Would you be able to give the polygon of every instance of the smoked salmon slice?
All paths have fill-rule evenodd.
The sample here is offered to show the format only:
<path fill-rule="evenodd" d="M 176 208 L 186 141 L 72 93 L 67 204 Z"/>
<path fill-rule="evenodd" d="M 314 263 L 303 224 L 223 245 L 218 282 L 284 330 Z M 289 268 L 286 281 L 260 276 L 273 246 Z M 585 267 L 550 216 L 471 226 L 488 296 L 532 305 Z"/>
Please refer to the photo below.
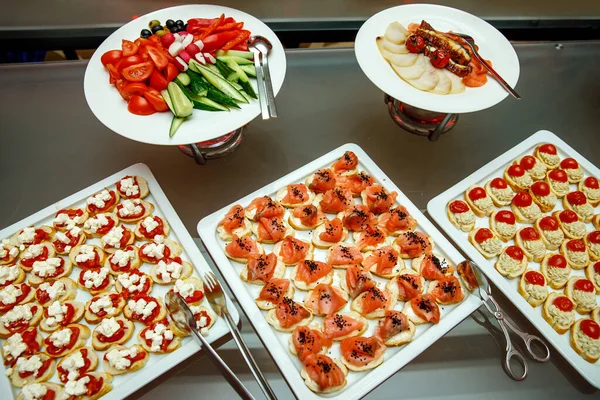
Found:
<path fill-rule="evenodd" d="M 276 253 L 281 259 L 284 264 L 289 265 L 294 265 L 303 260 L 306 259 L 310 251 L 311 245 L 303 240 L 297 239 L 291 236 L 287 236 L 273 249 Z"/>
<path fill-rule="evenodd" d="M 232 241 L 226 245 L 225 250 L 226 255 L 231 258 L 241 262 L 248 259 L 249 256 L 254 255 L 260 255 L 262 251 L 258 244 L 248 236 L 240 237 L 234 236 Z"/>
<path fill-rule="evenodd" d="M 277 257 L 272 253 L 265 255 L 249 255 L 246 270 L 246 279 L 248 282 L 261 281 L 267 283 L 273 276 L 277 267 Z"/>
<path fill-rule="evenodd" d="M 319 203 L 321 210 L 325 213 L 333 213 L 335 214 L 343 211 L 347 208 L 352 204 L 353 198 L 352 194 L 349 190 L 345 189 L 338 188 L 334 188 L 327 191 L 323 194 L 321 199 Z"/>
<path fill-rule="evenodd" d="M 355 244 L 361 251 L 366 250 L 372 249 L 381 244 L 385 242 L 387 235 L 382 229 L 376 226 L 372 225 L 368 225 L 364 231 L 355 233 Z"/>
<path fill-rule="evenodd" d="M 365 367 L 373 368 L 378 365 L 383 361 L 383 355 L 386 349 L 386 347 L 380 339 L 376 337 L 352 337 L 342 340 L 340 344 L 340 349 L 343 361 L 349 369 L 361 370 Z"/>
<path fill-rule="evenodd" d="M 331 243 L 336 243 L 342 240 L 343 234 L 343 228 L 342 221 L 338 218 L 333 219 L 333 220 L 325 222 L 324 226 L 324 230 L 319 235 L 319 239 L 326 242 Z"/>
<path fill-rule="evenodd" d="M 422 295 L 419 295 L 411 300 L 406 304 L 411 306 L 412 311 L 417 317 L 426 322 L 429 322 L 437 324 L 440 319 L 440 311 L 434 297 L 430 294 L 426 294 Z M 422 322 L 420 321 L 412 321 L 415 322 Z"/>
<path fill-rule="evenodd" d="M 353 174 L 346 176 L 337 176 L 337 182 L 338 186 L 348 190 L 355 196 L 360 196 L 361 192 L 370 186 L 374 184 L 374 179 L 370 175 L 366 173 L 361 171 L 361 172 Z"/>
<path fill-rule="evenodd" d="M 234 205 L 227 213 L 222 221 L 219 222 L 219 226 L 222 226 L 227 233 L 232 233 L 237 229 L 244 226 L 244 221 L 245 211 L 241 205 Z"/>
<path fill-rule="evenodd" d="M 314 173 L 307 181 L 308 186 L 313 192 L 318 193 L 323 193 L 334 188 L 336 185 L 336 181 L 335 174 L 331 170 L 327 169 L 321 169 Z"/>
<path fill-rule="evenodd" d="M 324 351 L 328 348 L 332 346 L 333 342 L 332 340 L 325 337 L 319 330 L 310 328 L 305 326 L 297 326 L 292 333 L 290 340 L 294 350 L 300 361 L 304 361 L 310 354 L 318 354 Z"/>
<path fill-rule="evenodd" d="M 280 199 L 281 203 L 288 205 L 295 205 L 305 203 L 310 199 L 308 188 L 303 184 L 289 184 L 285 189 L 285 195 Z"/>
<path fill-rule="evenodd" d="M 415 258 L 432 251 L 433 246 L 431 240 L 427 234 L 418 231 L 414 232 L 410 231 L 400 234 L 394 242 L 394 245 L 398 246 L 398 250 L 402 258 Z"/>
<path fill-rule="evenodd" d="M 306 284 L 309 284 L 317 282 L 320 279 L 326 276 L 332 272 L 332 267 L 328 264 L 323 262 L 310 260 L 304 260 L 300 262 L 296 268 L 296 271 L 294 279 L 296 281 L 300 281 Z"/>
<path fill-rule="evenodd" d="M 451 275 L 452 276 L 446 276 L 442 279 L 431 283 L 430 285 L 429 292 L 435 299 L 439 303 L 445 305 L 458 303 L 463 300 L 464 296 L 459 280 L 455 276 Z"/>
<path fill-rule="evenodd" d="M 356 297 L 363 292 L 368 290 L 376 285 L 376 283 L 372 277 L 368 270 L 358 265 L 352 265 L 346 270 L 345 281 L 344 281 L 346 290 L 352 298 Z"/>
<path fill-rule="evenodd" d="M 368 315 L 376 311 L 384 309 L 389 308 L 391 301 L 391 297 L 390 293 L 386 290 L 382 290 L 375 286 L 369 289 L 361 294 L 355 301 L 359 300 L 359 306 L 357 310 L 363 315 Z"/>
<path fill-rule="evenodd" d="M 328 284 L 319 284 L 307 295 L 304 304 L 313 314 L 323 316 L 335 313 L 343 308 L 347 304 L 347 300 L 339 289 L 335 288 Z"/>
<path fill-rule="evenodd" d="M 321 354 L 309 354 L 304 361 L 304 370 L 307 376 L 305 377 L 316 384 L 321 392 L 344 386 L 346 382 L 345 372 L 328 356 Z M 310 386 L 311 389 L 314 389 Z"/>
<path fill-rule="evenodd" d="M 277 278 L 271 278 L 263 287 L 260 292 L 256 300 L 261 300 L 276 304 L 285 296 L 288 291 L 290 287 L 290 283 L 289 279 Z"/>
<path fill-rule="evenodd" d="M 293 210 L 292 215 L 299 223 L 293 224 L 297 226 L 300 225 L 305 228 L 311 229 L 316 227 L 322 223 L 325 218 L 323 213 L 320 212 L 316 206 L 312 205 L 308 205 L 306 206 L 298 207 Z"/>
<path fill-rule="evenodd" d="M 385 314 L 384 318 L 379 320 L 379 323 L 374 332 L 374 336 L 381 340 L 384 343 L 391 338 L 400 333 L 406 331 L 410 330 L 409 321 L 406 315 L 399 311 L 395 310 L 388 310 Z"/>
<path fill-rule="evenodd" d="M 267 218 L 262 216 L 259 221 L 256 225 L 256 234 L 260 242 L 276 243 L 280 241 L 285 237 L 288 232 L 288 228 L 284 222 L 283 218 L 281 216 L 277 217 Z"/>
<path fill-rule="evenodd" d="M 278 304 L 275 313 L 276 318 L 279 323 L 280 327 L 286 329 L 291 327 L 306 319 L 311 317 L 311 314 L 308 310 L 298 303 L 287 297 L 284 297 Z"/>
<path fill-rule="evenodd" d="M 415 259 L 414 263 L 419 264 L 412 267 L 419 272 L 426 280 L 441 280 L 448 275 L 454 273 L 454 267 L 448 263 L 445 259 L 439 257 L 432 253 L 428 253 L 423 255 L 420 259 Z"/>
<path fill-rule="evenodd" d="M 399 272 L 401 268 L 398 264 L 400 259 L 398 252 L 390 246 L 384 246 L 374 250 L 363 262 L 363 266 L 369 269 L 369 270 L 377 275 L 384 276 L 389 276 Z"/>
<path fill-rule="evenodd" d="M 388 212 L 395 201 L 397 196 L 397 192 L 389 192 L 382 186 L 378 184 L 367 187 L 361 194 L 361 196 L 364 204 L 368 206 L 371 212 L 375 214 L 380 214 Z"/>
<path fill-rule="evenodd" d="M 335 340 L 350 335 L 358 335 L 365 329 L 365 323 L 360 320 L 360 316 L 358 314 L 354 314 L 356 318 L 347 314 L 333 314 L 324 318 L 323 323 L 323 332 L 326 338 Z"/>
<path fill-rule="evenodd" d="M 343 156 L 338 159 L 332 166 L 333 171 L 337 174 L 340 174 L 356 169 L 358 162 L 358 158 L 354 152 L 350 151 L 346 151 Z"/>
<path fill-rule="evenodd" d="M 280 217 L 284 215 L 285 211 L 284 207 L 280 204 L 272 199 L 268 196 L 265 196 L 254 199 L 246 209 L 246 216 L 253 221 L 258 221 L 262 218 L 271 218 Z"/>
<path fill-rule="evenodd" d="M 360 264 L 363 260 L 363 255 L 359 249 L 354 246 L 345 244 L 337 244 L 330 248 L 328 254 L 327 263 L 334 267 L 346 267 L 350 265 Z"/>
<path fill-rule="evenodd" d="M 398 289 L 398 300 L 403 301 L 407 301 L 412 299 L 420 295 L 423 291 L 423 280 L 421 276 L 416 273 L 402 273 L 393 280 L 391 284 L 396 284 Z"/>
<path fill-rule="evenodd" d="M 342 220 L 343 224 L 348 230 L 357 232 L 364 231 L 370 224 L 375 222 L 375 218 L 366 205 L 361 204 L 357 204 L 350 208 L 345 211 Z"/>
<path fill-rule="evenodd" d="M 406 231 L 412 231 L 416 228 L 417 222 L 403 206 L 398 206 L 381 215 L 378 225 L 389 234 L 397 234 Z"/>

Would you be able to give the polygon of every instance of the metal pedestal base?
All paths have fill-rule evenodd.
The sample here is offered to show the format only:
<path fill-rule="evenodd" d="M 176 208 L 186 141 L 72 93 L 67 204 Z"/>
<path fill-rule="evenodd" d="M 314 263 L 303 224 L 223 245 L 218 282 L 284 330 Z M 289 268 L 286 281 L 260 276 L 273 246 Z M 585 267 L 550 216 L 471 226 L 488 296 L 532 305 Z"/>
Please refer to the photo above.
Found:
<path fill-rule="evenodd" d="M 180 150 L 189 156 L 194 158 L 197 164 L 204 165 L 209 160 L 224 157 L 233 152 L 242 141 L 246 129 L 246 125 L 221 137 L 207 141 L 178 146 Z"/>
<path fill-rule="evenodd" d="M 399 126 L 410 133 L 422 136 L 426 136 L 431 141 L 437 141 L 442 134 L 447 132 L 454 127 L 458 120 L 458 114 L 446 114 L 420 109 L 401 102 L 385 94 L 384 101 L 388 107 L 388 111 L 394 122 Z"/>

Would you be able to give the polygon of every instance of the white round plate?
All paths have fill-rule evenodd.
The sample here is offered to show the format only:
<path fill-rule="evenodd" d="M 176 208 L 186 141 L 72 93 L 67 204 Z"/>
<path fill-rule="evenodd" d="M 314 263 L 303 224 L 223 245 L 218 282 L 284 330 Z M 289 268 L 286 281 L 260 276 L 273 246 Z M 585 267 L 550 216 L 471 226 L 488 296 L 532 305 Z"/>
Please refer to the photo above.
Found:
<path fill-rule="evenodd" d="M 520 69 L 518 57 L 510 42 L 495 28 L 478 17 L 457 9 L 437 5 L 415 4 L 394 7 L 381 11 L 367 20 L 358 32 L 355 43 L 355 52 L 359 65 L 370 80 L 383 91 L 396 99 L 422 109 L 447 113 L 466 113 L 482 110 L 501 102 L 508 94 L 488 73 L 488 81 L 484 86 L 477 88 L 466 88 L 465 92 L 458 94 L 440 95 L 416 89 L 401 79 L 381 55 L 376 44 L 376 37 L 384 35 L 386 29 L 389 24 L 396 21 L 407 27 L 411 23 L 419 23 L 424 20 L 431 24 L 436 30 L 445 32 L 452 31 L 467 34 L 473 37 L 480 50 L 480 54 L 485 60 L 490 60 L 495 70 L 514 88 L 518 80 Z"/>
<path fill-rule="evenodd" d="M 248 104 L 241 105 L 239 110 L 233 109 L 229 112 L 213 112 L 194 110 L 192 117 L 183 123 L 173 138 L 169 138 L 169 128 L 173 115 L 169 112 L 156 113 L 149 116 L 134 115 L 127 110 L 127 105 L 114 86 L 109 84 L 109 76 L 100 61 L 101 56 L 108 50 L 121 49 L 121 40 L 126 39 L 132 41 L 138 38 L 141 30 L 148 27 L 149 20 L 157 19 L 164 24 L 167 19 L 186 21 L 191 18 L 215 18 L 224 13 L 226 17 L 232 17 L 239 22 L 244 22 L 244 27 L 254 35 L 262 35 L 272 43 L 273 48 L 269 56 L 269 64 L 274 92 L 278 93 L 283 83 L 286 70 L 286 58 L 282 44 L 272 30 L 255 17 L 241 11 L 226 7 L 214 5 L 186 5 L 162 9 L 142 16 L 121 27 L 105 40 L 95 52 L 87 67 L 84 79 L 84 93 L 89 106 L 97 118 L 111 130 L 132 140 L 159 145 L 176 145 L 200 142 L 222 136 L 248 123 L 260 114 L 260 105 L 258 100 L 253 100 Z M 251 79 L 257 93 L 255 80 Z"/>

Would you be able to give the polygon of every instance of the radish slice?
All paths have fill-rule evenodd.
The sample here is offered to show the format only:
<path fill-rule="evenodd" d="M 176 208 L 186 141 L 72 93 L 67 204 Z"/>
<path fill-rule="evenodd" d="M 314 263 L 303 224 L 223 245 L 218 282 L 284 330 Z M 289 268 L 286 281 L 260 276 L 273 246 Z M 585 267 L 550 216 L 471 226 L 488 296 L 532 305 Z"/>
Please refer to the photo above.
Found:
<path fill-rule="evenodd" d="M 198 46 L 199 50 L 202 51 L 204 47 L 204 44 L 202 40 L 199 40 L 193 43 L 197 46 Z"/>
<path fill-rule="evenodd" d="M 209 53 L 204 53 L 204 56 L 209 63 L 214 64 L 216 63 L 216 59 Z"/>
<path fill-rule="evenodd" d="M 185 36 L 182 42 L 183 46 L 186 47 L 190 44 L 191 44 L 194 38 L 193 35 L 189 35 L 189 34 Z"/>
<path fill-rule="evenodd" d="M 206 61 L 202 53 L 198 52 L 200 53 L 195 54 L 195 59 L 200 63 L 203 65 L 207 64 L 206 63 Z"/>
<path fill-rule="evenodd" d="M 185 37 L 179 34 L 180 33 L 175 33 L 174 36 L 175 38 L 175 42 L 182 42 L 184 38 Z"/>
<path fill-rule="evenodd" d="M 181 57 L 177 56 L 176 58 L 175 56 L 176 61 L 179 63 L 178 67 L 181 71 L 185 71 L 188 69 L 188 65 Z"/>
<path fill-rule="evenodd" d="M 177 42 L 173 42 L 169 47 L 169 54 L 175 58 L 184 47 L 182 44 L 182 43 L 175 41 Z"/>
<path fill-rule="evenodd" d="M 191 58 L 190 54 L 187 51 L 183 50 L 179 52 L 179 57 L 185 61 L 186 63 L 190 63 L 189 62 Z"/>

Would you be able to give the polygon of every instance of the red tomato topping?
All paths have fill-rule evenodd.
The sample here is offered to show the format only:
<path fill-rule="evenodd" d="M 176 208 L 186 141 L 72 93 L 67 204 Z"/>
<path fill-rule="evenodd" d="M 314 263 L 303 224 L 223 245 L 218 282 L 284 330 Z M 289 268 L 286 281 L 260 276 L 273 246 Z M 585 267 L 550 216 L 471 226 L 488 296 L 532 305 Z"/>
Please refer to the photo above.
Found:
<path fill-rule="evenodd" d="M 463 213 L 469 211 L 469 207 L 466 202 L 465 202 L 461 200 L 456 200 L 452 202 L 451 201 L 449 208 L 452 213 L 457 214 Z"/>
<path fill-rule="evenodd" d="M 482 243 L 487 240 L 493 237 L 493 234 L 489 229 L 485 228 L 480 228 L 476 233 L 474 238 L 478 243 Z"/>
<path fill-rule="evenodd" d="M 567 266 L 567 262 L 564 256 L 560 254 L 555 254 L 550 257 L 548 261 L 548 265 L 557 268 L 566 268 Z"/>
<path fill-rule="evenodd" d="M 542 230 L 549 231 L 555 231 L 559 229 L 559 223 L 557 219 L 553 216 L 545 216 L 540 220 L 539 225 Z"/>
<path fill-rule="evenodd" d="M 600 274 L 600 262 L 596 262 L 593 267 L 594 270 L 596 274 Z"/>
<path fill-rule="evenodd" d="M 578 221 L 578 216 L 574 211 L 570 210 L 564 210 L 559 213 L 559 218 L 561 222 L 566 223 L 570 223 Z"/>
<path fill-rule="evenodd" d="M 554 155 L 557 154 L 557 151 L 555 146 L 551 144 L 542 144 L 544 145 L 540 145 L 538 149 L 540 152 Z"/>
<path fill-rule="evenodd" d="M 527 171 L 531 169 L 535 166 L 536 162 L 536 161 L 535 157 L 528 155 L 526 156 L 525 156 L 520 160 L 519 164 L 523 169 Z"/>
<path fill-rule="evenodd" d="M 510 257 L 518 261 L 522 261 L 524 254 L 523 250 L 517 246 L 510 246 L 506 248 L 505 253 Z"/>
<path fill-rule="evenodd" d="M 544 286 L 545 284 L 545 279 L 543 275 L 540 272 L 536 271 L 529 271 L 525 273 L 525 280 L 529 283 L 535 285 Z"/>
<path fill-rule="evenodd" d="M 600 244 L 600 230 L 590 232 L 587 236 L 587 240 L 591 243 L 596 244 Z"/>
<path fill-rule="evenodd" d="M 569 250 L 575 252 L 585 252 L 587 251 L 586 246 L 584 241 L 580 239 L 573 239 L 568 241 L 566 245 Z"/>
<path fill-rule="evenodd" d="M 486 191 L 481 187 L 474 187 L 468 194 L 469 197 L 471 201 L 475 201 L 479 199 L 485 198 L 487 195 Z"/>
<path fill-rule="evenodd" d="M 519 234 L 523 240 L 533 241 L 538 239 L 539 241 L 540 237 L 538 233 L 534 228 L 530 227 L 524 227 L 519 233 Z"/>
<path fill-rule="evenodd" d="M 567 201 L 572 205 L 582 205 L 586 203 L 587 199 L 584 193 L 580 191 L 576 191 L 567 194 Z"/>
<path fill-rule="evenodd" d="M 90 381 L 86 384 L 87 391 L 86 395 L 87 397 L 91 397 L 92 396 L 100 391 L 103 385 L 103 378 L 101 377 L 97 378 L 91 375 L 84 375 L 88 377 L 89 377 Z"/>
<path fill-rule="evenodd" d="M 571 158 L 565 158 L 565 159 L 561 161 L 560 166 L 563 169 L 577 169 L 579 168 L 579 164 L 578 163 L 575 159 Z"/>
<path fill-rule="evenodd" d="M 587 177 L 584 181 L 584 185 L 589 188 L 592 189 L 600 189 L 600 184 L 597 178 L 593 177 Z"/>
<path fill-rule="evenodd" d="M 553 305 L 557 307 L 560 310 L 564 312 L 570 312 L 572 311 L 574 307 L 573 303 L 568 297 L 564 296 L 558 296 L 560 297 L 556 297 L 553 301 Z"/>
<path fill-rule="evenodd" d="M 527 192 L 522 191 L 524 192 L 519 192 L 513 197 L 512 202 L 515 206 L 525 208 L 523 207 L 527 207 L 531 205 L 533 201 L 531 195 Z"/>
<path fill-rule="evenodd" d="M 120 327 L 112 336 L 108 337 L 100 333 L 98 333 L 96 337 L 97 337 L 98 341 L 105 343 L 109 343 L 118 341 L 119 340 L 124 337 L 125 333 L 125 325 L 123 321 L 121 320 L 117 320 L 117 321 L 120 326 Z"/>
<path fill-rule="evenodd" d="M 495 178 L 490 182 L 490 186 L 497 189 L 504 189 L 508 187 L 508 185 L 506 181 L 502 178 Z"/>
<path fill-rule="evenodd" d="M 537 196 L 540 197 L 546 196 L 550 194 L 550 187 L 547 183 L 542 181 L 539 181 L 534 183 L 531 187 L 532 192 Z"/>
<path fill-rule="evenodd" d="M 497 222 L 501 222 L 513 225 L 516 223 L 515 217 L 512 211 L 506 210 L 500 210 L 502 211 L 498 211 L 495 215 L 495 219 Z"/>
<path fill-rule="evenodd" d="M 548 175 L 550 179 L 551 179 L 558 182 L 566 182 L 568 181 L 568 177 L 565 171 L 564 171 L 560 169 L 557 169 L 550 171 Z"/>
<path fill-rule="evenodd" d="M 583 332 L 589 337 L 597 341 L 600 337 L 600 326 L 594 320 L 588 319 L 584 319 L 580 324 L 581 331 Z"/>
<path fill-rule="evenodd" d="M 71 332 L 71 337 L 69 342 L 66 346 L 60 347 L 56 347 L 50 339 L 49 335 L 44 341 L 46 348 L 46 352 L 50 355 L 55 356 L 60 353 L 65 349 L 70 349 L 74 346 L 78 339 L 80 333 L 79 328 L 75 327 L 64 328 L 66 329 L 70 329 L 72 333 Z"/>
<path fill-rule="evenodd" d="M 515 177 L 519 177 L 524 176 L 525 172 L 524 168 L 519 165 L 511 165 L 507 170 L 508 175 Z"/>
<path fill-rule="evenodd" d="M 593 284 L 590 280 L 582 278 L 577 280 L 574 285 L 574 288 L 586 292 L 594 292 L 595 289 Z"/>

